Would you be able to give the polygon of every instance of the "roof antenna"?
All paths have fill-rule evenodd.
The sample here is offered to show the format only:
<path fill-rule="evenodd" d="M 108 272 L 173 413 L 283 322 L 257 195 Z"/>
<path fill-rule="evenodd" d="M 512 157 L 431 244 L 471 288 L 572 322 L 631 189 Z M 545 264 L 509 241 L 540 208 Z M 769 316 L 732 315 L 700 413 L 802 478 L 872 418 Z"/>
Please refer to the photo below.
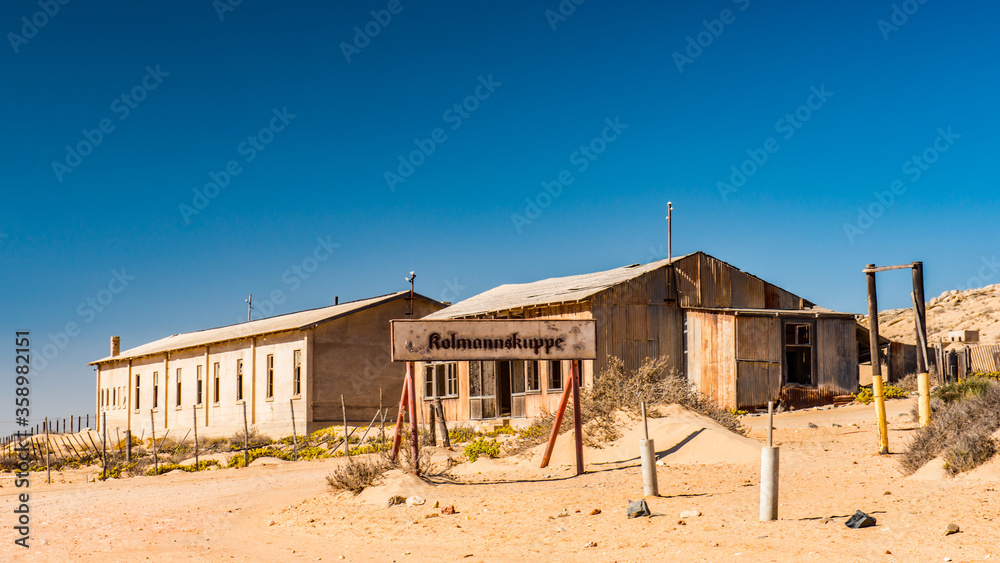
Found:
<path fill-rule="evenodd" d="M 245 301 L 248 305 L 247 316 L 248 323 L 251 319 L 251 312 L 253 308 L 252 305 L 252 292 Z"/>
<path fill-rule="evenodd" d="M 668 201 L 668 215 L 666 218 L 668 222 L 668 261 L 672 261 L 672 203 Z"/>
<path fill-rule="evenodd" d="M 409 282 L 411 286 L 409 295 L 407 299 L 409 300 L 409 312 L 407 313 L 408 317 L 413 315 L 414 286 L 414 281 L 416 276 L 414 271 L 411 271 L 409 277 L 403 279 L 408 282 Z"/>

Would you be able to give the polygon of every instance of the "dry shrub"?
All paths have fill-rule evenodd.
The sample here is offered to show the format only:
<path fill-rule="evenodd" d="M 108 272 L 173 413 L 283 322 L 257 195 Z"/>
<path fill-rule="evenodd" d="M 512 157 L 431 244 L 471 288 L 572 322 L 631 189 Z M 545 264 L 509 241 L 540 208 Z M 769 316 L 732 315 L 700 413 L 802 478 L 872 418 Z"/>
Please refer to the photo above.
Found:
<path fill-rule="evenodd" d="M 349 458 L 347 462 L 334 470 L 331 474 L 326 477 L 329 486 L 334 489 L 350 491 L 356 495 L 366 488 L 375 484 L 392 467 L 384 458 L 377 457 Z"/>
<path fill-rule="evenodd" d="M 626 373 L 623 362 L 619 358 L 609 357 L 608 365 L 595 379 L 594 385 L 583 392 L 582 401 L 583 441 L 588 446 L 599 447 L 620 437 L 618 417 L 620 413 L 634 418 L 639 416 L 642 403 L 646 403 L 649 414 L 656 416 L 656 405 L 676 404 L 713 419 L 732 432 L 745 436 L 747 431 L 740 423 L 736 415 L 720 407 L 710 398 L 700 393 L 692 383 L 682 374 L 668 370 L 668 361 L 665 357 L 647 358 L 640 367 L 630 373 Z M 539 421 L 541 436 L 546 436 L 554 423 L 555 415 L 547 412 Z M 560 432 L 566 432 L 573 427 L 573 407 L 569 406 L 560 427 Z"/>
<path fill-rule="evenodd" d="M 917 391 L 918 389 L 917 373 L 909 373 L 895 383 L 895 386 L 906 393 Z"/>
<path fill-rule="evenodd" d="M 984 378 L 970 378 L 957 387 L 945 389 L 943 393 L 936 392 L 932 405 L 932 420 L 929 426 L 919 429 L 900 461 L 905 472 L 913 473 L 929 461 L 940 455 L 944 457 L 949 473 L 954 474 L 972 469 L 990 458 L 997 447 L 990 436 L 1000 427 L 1000 384 Z"/>

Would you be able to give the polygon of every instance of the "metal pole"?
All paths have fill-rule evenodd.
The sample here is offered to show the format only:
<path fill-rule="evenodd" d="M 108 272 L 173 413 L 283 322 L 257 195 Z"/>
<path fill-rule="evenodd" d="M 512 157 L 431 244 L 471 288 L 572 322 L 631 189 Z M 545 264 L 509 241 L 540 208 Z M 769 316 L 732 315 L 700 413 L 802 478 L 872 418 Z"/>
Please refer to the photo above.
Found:
<path fill-rule="evenodd" d="M 404 380 L 395 428 L 391 453 L 391 461 L 396 462 L 401 443 L 402 435 L 402 427 L 404 419 L 405 407 L 408 401 L 408 378 Z"/>
<path fill-rule="evenodd" d="M 879 454 L 889 454 L 889 445 L 887 431 L 886 415 L 879 352 L 880 345 L 879 337 L 877 295 L 875 271 L 868 271 L 866 275 L 867 279 L 870 333 L 870 344 L 872 368 L 873 390 L 878 425 L 879 441 Z M 875 269 L 875 264 L 869 264 L 865 270 Z"/>
<path fill-rule="evenodd" d="M 547 445 L 539 468 L 544 468 L 548 465 L 561 425 L 568 402 L 570 396 L 572 392 L 573 385 L 571 380 L 567 377 L 564 387 L 563 393 L 561 397 L 559 405 L 556 412 L 556 415 Z"/>
<path fill-rule="evenodd" d="M 580 396 L 580 385 L 579 362 L 575 360 L 571 362 L 571 376 L 573 384 L 574 418 L 574 428 L 576 451 L 577 475 L 582 475 L 584 471 L 583 446 L 582 439 L 582 414 Z"/>
<path fill-rule="evenodd" d="M 668 214 L 667 218 L 668 222 L 668 261 L 672 261 L 672 203 L 668 201 Z"/>
<path fill-rule="evenodd" d="M 380 386 L 379 392 L 380 402 L 379 410 L 380 418 L 379 448 L 381 448 L 384 441 L 384 434 L 385 412 L 383 409 L 383 390 Z"/>
<path fill-rule="evenodd" d="M 411 452 L 414 474 L 419 476 L 420 472 L 419 461 L 419 428 L 417 424 L 417 411 L 415 385 L 415 367 L 414 362 L 407 362 L 407 384 L 409 396 L 409 411 L 411 431 Z"/>
<path fill-rule="evenodd" d="M 759 520 L 764 521 L 777 520 L 779 471 L 779 449 L 773 445 L 773 401 L 768 402 L 768 446 L 761 449 L 761 474 Z"/>
<path fill-rule="evenodd" d="M 643 484 L 644 496 L 658 496 L 658 485 L 655 461 L 655 448 L 654 441 L 649 439 L 645 402 L 641 402 L 641 407 L 643 423 L 643 434 L 644 438 L 640 440 L 640 452 L 643 480 Z"/>

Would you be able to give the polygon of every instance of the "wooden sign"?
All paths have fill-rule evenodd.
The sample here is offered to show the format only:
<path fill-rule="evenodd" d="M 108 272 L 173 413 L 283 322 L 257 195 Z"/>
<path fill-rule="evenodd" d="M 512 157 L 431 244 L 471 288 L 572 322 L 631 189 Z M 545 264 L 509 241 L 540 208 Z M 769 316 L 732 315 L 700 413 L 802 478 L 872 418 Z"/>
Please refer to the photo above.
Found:
<path fill-rule="evenodd" d="M 561 360 L 596 359 L 595 320 L 532 320 L 478 319 L 474 320 L 391 320 L 392 348 L 392 361 L 503 360 L 535 359 L 540 360 Z"/>

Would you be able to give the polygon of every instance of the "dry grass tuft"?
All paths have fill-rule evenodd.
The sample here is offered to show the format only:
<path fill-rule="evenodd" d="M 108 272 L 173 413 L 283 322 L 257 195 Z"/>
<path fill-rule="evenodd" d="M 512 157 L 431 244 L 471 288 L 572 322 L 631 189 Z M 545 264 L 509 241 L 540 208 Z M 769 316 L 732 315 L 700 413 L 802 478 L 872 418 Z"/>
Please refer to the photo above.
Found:
<path fill-rule="evenodd" d="M 334 470 L 331 474 L 326 477 L 329 486 L 336 490 L 344 490 L 349 491 L 357 495 L 366 488 L 376 484 L 391 466 L 386 460 L 380 457 L 369 457 L 365 458 L 349 458 L 347 462 Z"/>
<path fill-rule="evenodd" d="M 995 453 L 997 446 L 991 436 L 1000 426 L 1000 384 L 985 378 L 972 377 L 959 384 L 953 384 L 937 390 L 932 401 L 932 424 L 919 430 L 900 460 L 905 472 L 912 473 L 937 456 L 943 456 L 946 462 L 946 468 L 952 475 L 972 469 L 986 461 Z"/>

